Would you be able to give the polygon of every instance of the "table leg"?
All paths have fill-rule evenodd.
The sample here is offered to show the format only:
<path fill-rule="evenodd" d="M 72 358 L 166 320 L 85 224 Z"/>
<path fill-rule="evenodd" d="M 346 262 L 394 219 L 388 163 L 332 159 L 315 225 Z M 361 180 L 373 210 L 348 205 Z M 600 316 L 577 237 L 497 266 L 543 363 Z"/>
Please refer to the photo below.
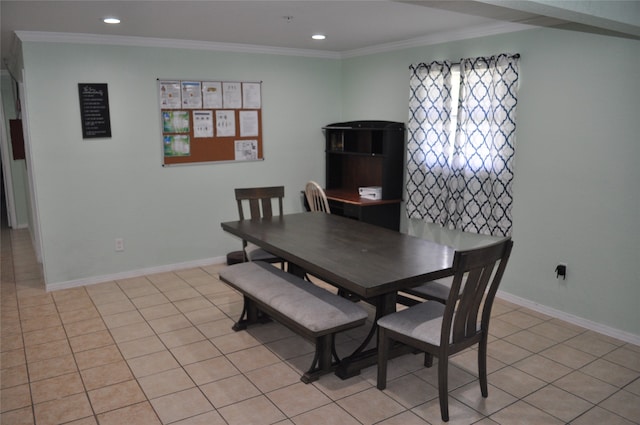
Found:
<path fill-rule="evenodd" d="M 350 355 L 342 359 L 336 370 L 336 375 L 342 379 L 346 379 L 360 374 L 361 369 L 377 364 L 377 320 L 384 315 L 395 312 L 397 294 L 394 292 L 382 295 L 375 299 L 376 309 L 375 320 L 367 336 L 361 345 Z M 411 352 L 410 347 L 402 346 L 398 346 L 391 349 L 389 354 L 390 358 Z M 366 347 L 375 336 L 376 338 L 376 347 L 371 349 L 365 350 Z"/>
<path fill-rule="evenodd" d="M 307 279 L 307 274 L 305 270 L 297 265 L 290 262 L 288 262 L 287 265 L 287 272 L 292 274 L 303 279 Z"/>

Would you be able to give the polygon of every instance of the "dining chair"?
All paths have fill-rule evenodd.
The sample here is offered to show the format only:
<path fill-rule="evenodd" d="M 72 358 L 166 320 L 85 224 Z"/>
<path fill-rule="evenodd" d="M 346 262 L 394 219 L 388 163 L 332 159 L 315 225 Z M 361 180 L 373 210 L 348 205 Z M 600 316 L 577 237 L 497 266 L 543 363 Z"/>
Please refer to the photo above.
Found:
<path fill-rule="evenodd" d="M 409 306 L 415 305 L 422 302 L 425 300 L 436 301 L 445 304 L 447 301 L 452 283 L 453 278 L 451 277 L 441 279 L 427 282 L 415 287 L 403 289 L 398 295 L 398 303 Z M 405 294 L 413 296 L 408 298 Z"/>
<path fill-rule="evenodd" d="M 319 184 L 314 181 L 308 181 L 305 187 L 305 196 L 311 212 L 316 211 L 331 214 L 329 204 L 323 188 Z M 339 288 L 338 295 L 356 301 L 360 299 L 357 296 Z"/>
<path fill-rule="evenodd" d="M 453 261 L 454 272 L 451 289 L 445 304 L 432 301 L 426 301 L 378 319 L 378 363 L 377 388 L 383 391 L 386 387 L 388 353 L 392 340 L 408 345 L 425 353 L 424 364 L 427 368 L 432 366 L 434 356 L 438 358 L 438 384 L 441 415 L 443 421 L 449 421 L 448 402 L 448 365 L 450 356 L 478 343 L 478 374 L 482 397 L 487 397 L 487 338 L 491 311 L 497 290 L 503 276 L 513 245 L 512 238 L 508 237 L 489 245 L 465 251 L 456 251 Z"/>
<path fill-rule="evenodd" d="M 253 220 L 257 220 L 261 218 L 271 218 L 274 214 L 273 202 L 277 201 L 277 208 L 278 216 L 282 216 L 284 191 L 284 186 L 276 186 L 272 187 L 235 188 L 235 196 L 240 220 L 246 220 L 243 204 L 248 204 L 249 208 L 249 214 L 248 219 Z M 284 260 L 249 242 L 243 240 L 243 250 L 246 261 L 263 261 L 271 263 L 280 263 L 284 265 Z"/>
<path fill-rule="evenodd" d="M 328 201 L 325 193 L 322 187 L 317 183 L 313 181 L 308 181 L 305 187 L 305 196 L 310 209 L 310 211 L 318 211 L 323 212 L 330 213 L 330 209 Z"/>

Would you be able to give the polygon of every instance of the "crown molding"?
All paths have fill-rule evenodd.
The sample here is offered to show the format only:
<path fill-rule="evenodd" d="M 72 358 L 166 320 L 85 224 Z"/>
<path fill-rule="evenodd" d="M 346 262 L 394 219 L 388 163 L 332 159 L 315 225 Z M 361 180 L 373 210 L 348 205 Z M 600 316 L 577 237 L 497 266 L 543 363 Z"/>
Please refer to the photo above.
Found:
<path fill-rule="evenodd" d="M 25 42 L 41 42 L 83 44 L 173 48 L 211 51 L 296 56 L 330 59 L 338 59 L 349 58 L 410 48 L 480 37 L 520 31 L 537 27 L 536 26 L 518 23 L 498 23 L 493 25 L 466 29 L 462 31 L 445 32 L 413 39 L 367 47 L 343 52 L 331 52 L 318 50 L 275 47 L 234 43 L 224 43 L 189 40 L 126 36 L 102 35 L 96 34 L 29 31 L 15 31 L 16 39 Z"/>
<path fill-rule="evenodd" d="M 347 51 L 341 53 L 341 58 L 349 58 L 411 48 L 438 44 L 455 41 L 521 31 L 539 27 L 538 26 L 518 23 L 498 23 L 490 26 L 474 27 L 459 31 L 442 32 L 435 34 L 397 42 L 389 43 Z"/>
<path fill-rule="evenodd" d="M 60 43 L 127 46 L 174 48 L 198 50 L 243 53 L 254 53 L 276 55 L 299 56 L 330 59 L 340 59 L 340 53 L 314 50 L 287 48 L 231 43 L 223 43 L 189 40 L 142 37 L 105 35 L 80 33 L 70 33 L 27 31 L 15 31 L 17 38 L 24 42 L 41 42 Z"/>

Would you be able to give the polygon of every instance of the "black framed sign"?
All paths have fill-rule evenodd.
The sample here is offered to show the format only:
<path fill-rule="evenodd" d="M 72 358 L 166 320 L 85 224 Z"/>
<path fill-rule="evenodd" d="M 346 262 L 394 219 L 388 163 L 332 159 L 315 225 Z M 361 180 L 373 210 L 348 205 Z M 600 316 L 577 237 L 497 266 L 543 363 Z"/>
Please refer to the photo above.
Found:
<path fill-rule="evenodd" d="M 91 138 L 104 138 L 111 137 L 110 114 L 109 109 L 108 88 L 106 83 L 79 83 L 78 85 L 82 131 L 84 139 Z"/>

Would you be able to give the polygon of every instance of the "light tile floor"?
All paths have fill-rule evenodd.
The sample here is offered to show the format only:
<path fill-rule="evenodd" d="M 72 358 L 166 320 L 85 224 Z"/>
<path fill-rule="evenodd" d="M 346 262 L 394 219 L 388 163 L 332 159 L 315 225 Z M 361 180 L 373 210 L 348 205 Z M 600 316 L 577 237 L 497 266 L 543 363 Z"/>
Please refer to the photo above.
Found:
<path fill-rule="evenodd" d="M 1 337 L 1 425 L 72 423 L 78 425 L 215 424 L 342 424 L 436 424 L 440 422 L 436 383 L 436 368 L 423 369 L 421 355 L 408 355 L 391 361 L 387 389 L 381 392 L 375 388 L 376 367 L 365 369 L 360 376 L 343 381 L 330 374 L 309 385 L 299 382 L 300 374 L 311 362 L 313 346 L 276 323 L 256 326 L 248 331 L 235 333 L 230 328 L 241 311 L 241 297 L 217 279 L 218 265 L 133 278 L 48 293 L 44 291 L 41 276 L 26 230 L 2 231 Z M 482 399 L 476 377 L 476 353 L 471 349 L 453 357 L 449 378 L 451 424 L 640 424 L 640 348 L 500 300 L 494 306 L 489 349 L 489 398 Z M 354 348 L 363 330 L 339 336 L 341 353 Z"/>

